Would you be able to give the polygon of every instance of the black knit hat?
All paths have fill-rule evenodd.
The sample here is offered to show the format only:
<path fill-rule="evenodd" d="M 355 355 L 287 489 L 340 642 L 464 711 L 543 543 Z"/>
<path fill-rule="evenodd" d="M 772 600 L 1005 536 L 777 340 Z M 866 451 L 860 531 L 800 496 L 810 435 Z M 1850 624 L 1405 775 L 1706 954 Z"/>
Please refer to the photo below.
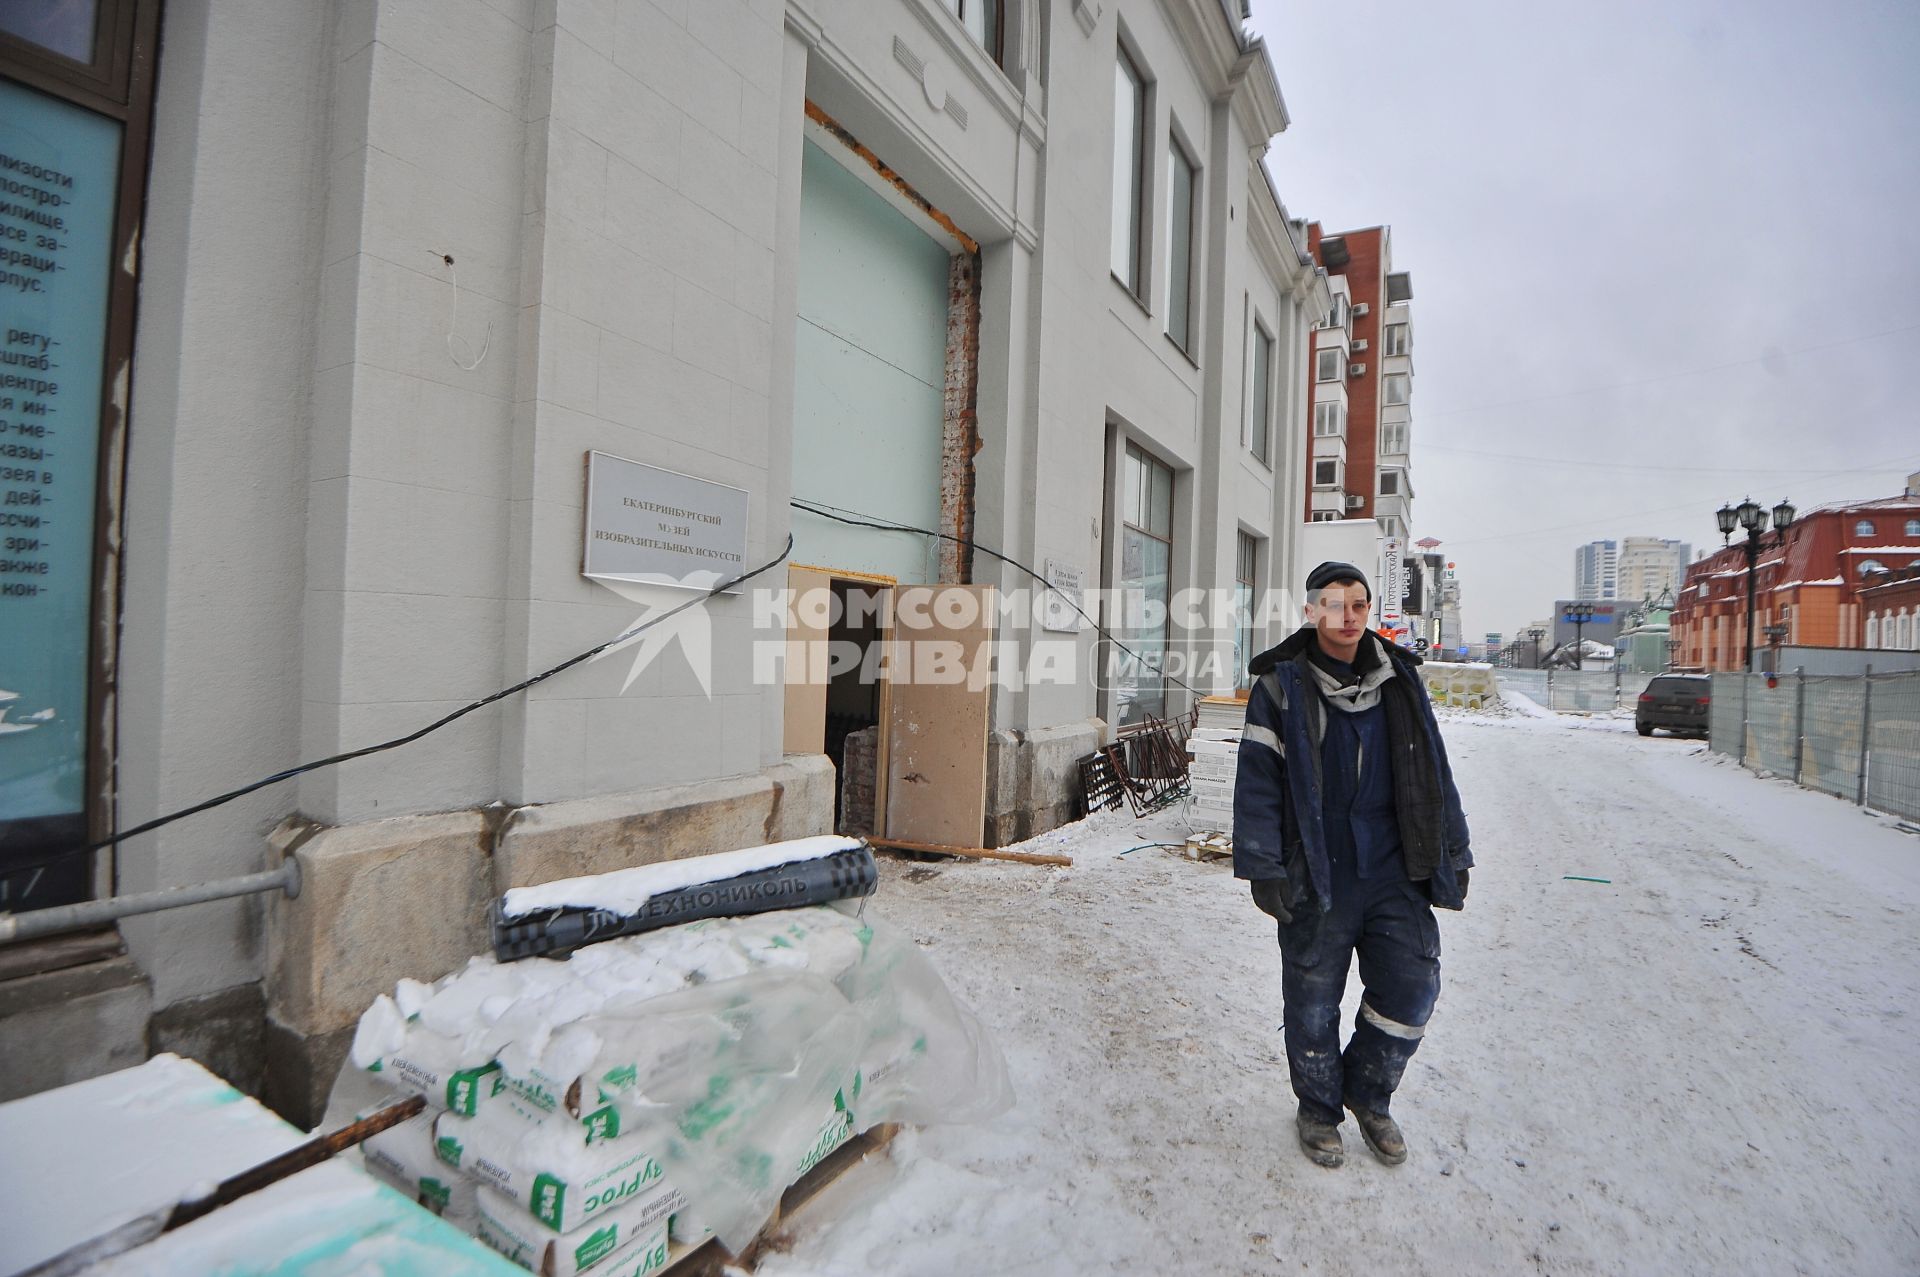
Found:
<path fill-rule="evenodd" d="M 1347 581 L 1357 581 L 1366 589 L 1369 602 L 1372 598 L 1370 585 L 1365 575 L 1350 563 L 1338 561 L 1324 561 L 1317 566 L 1308 574 L 1305 585 L 1308 595 L 1312 596 L 1331 584 Z"/>

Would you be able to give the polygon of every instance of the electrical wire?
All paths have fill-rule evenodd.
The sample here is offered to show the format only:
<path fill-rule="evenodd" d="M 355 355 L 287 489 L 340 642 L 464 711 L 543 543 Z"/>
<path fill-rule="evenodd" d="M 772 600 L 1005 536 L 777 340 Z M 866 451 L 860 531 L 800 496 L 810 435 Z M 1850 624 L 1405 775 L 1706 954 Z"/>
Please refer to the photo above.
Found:
<path fill-rule="evenodd" d="M 1123 652 L 1144 664 L 1147 659 L 1124 643 L 1096 621 L 1066 594 L 1061 592 L 1031 567 L 970 539 L 951 534 L 890 521 L 880 521 L 878 517 L 795 497 L 789 504 L 804 512 L 853 526 L 882 530 L 907 532 L 951 541 L 1014 567 L 1056 594 L 1099 634 Z M 1163 677 L 1197 696 L 1210 695 L 1170 673 L 1161 673 Z"/>
<path fill-rule="evenodd" d="M 466 705 L 417 730 L 391 740 L 304 763 L 273 774 L 220 795 L 180 809 L 93 843 L 70 847 L 35 858 L 5 864 L 0 870 L 8 873 L 50 865 L 80 855 L 90 854 L 188 817 L 225 804 L 263 788 L 324 768 L 408 745 L 484 707 L 521 692 L 620 645 L 669 618 L 768 571 L 789 558 L 794 547 L 791 532 L 780 555 L 743 574 L 712 587 L 674 607 L 642 621 L 616 637 L 580 653 L 522 681 Z"/>
<path fill-rule="evenodd" d="M 1851 344 L 1914 331 L 1920 328 L 1920 323 L 1857 335 L 1831 342 L 1698 368 L 1678 371 L 1635 380 L 1548 394 L 1461 407 L 1426 411 L 1422 417 L 1428 419 L 1535 404 L 1632 388 L 1767 362 L 1771 360 L 1824 351 Z"/>

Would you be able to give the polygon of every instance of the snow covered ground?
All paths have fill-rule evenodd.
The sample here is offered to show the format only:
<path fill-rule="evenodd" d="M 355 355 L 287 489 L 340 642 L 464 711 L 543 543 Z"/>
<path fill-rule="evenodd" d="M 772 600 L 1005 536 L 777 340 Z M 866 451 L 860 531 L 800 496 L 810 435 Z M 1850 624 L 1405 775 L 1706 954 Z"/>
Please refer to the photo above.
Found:
<path fill-rule="evenodd" d="M 1395 1101 L 1413 1155 L 1397 1169 L 1374 1162 L 1348 1122 L 1346 1167 L 1322 1171 L 1298 1153 L 1280 1033 L 1280 963 L 1273 932 L 1224 863 L 1201 865 L 1137 844 L 1183 838 L 1189 827 L 1177 812 L 1138 822 L 1114 812 L 1034 840 L 1025 849 L 1073 854 L 1074 868 L 888 861 L 873 908 L 912 933 L 1000 1039 L 1019 1095 L 1015 1110 L 987 1126 L 913 1131 L 833 1187 L 763 1274 L 1426 1273 L 1913 1272 L 1920 1269 L 1920 1123 L 1913 1100 L 1920 1073 L 1920 840 L 1837 800 L 1750 775 L 1691 741 L 1634 736 L 1630 720 L 1563 718 L 1519 708 L 1498 719 L 1448 713 L 1443 721 L 1479 859 L 1466 912 L 1443 915 L 1443 992 L 1428 1035 Z"/>

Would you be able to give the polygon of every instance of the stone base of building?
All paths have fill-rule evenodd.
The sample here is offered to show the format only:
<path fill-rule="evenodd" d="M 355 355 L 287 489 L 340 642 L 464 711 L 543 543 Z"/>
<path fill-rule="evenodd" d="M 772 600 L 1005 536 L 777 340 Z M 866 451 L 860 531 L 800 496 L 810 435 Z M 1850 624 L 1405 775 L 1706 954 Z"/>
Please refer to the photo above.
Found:
<path fill-rule="evenodd" d="M 1085 816 L 1078 762 L 1110 739 L 1110 729 L 1102 719 L 1091 718 L 1084 721 L 1027 731 L 996 730 L 989 735 L 987 766 L 988 790 L 984 847 L 1005 847 Z"/>
<path fill-rule="evenodd" d="M 359 1016 L 375 997 L 404 977 L 428 982 L 458 969 L 472 956 L 492 952 L 487 917 L 490 901 L 510 888 L 831 832 L 834 807 L 835 770 L 825 755 L 794 755 L 758 774 L 536 806 L 397 818 L 343 827 L 319 827 L 291 818 L 274 834 L 274 844 L 301 861 L 303 887 L 298 898 L 270 903 L 263 1099 L 289 1120 L 309 1130 L 318 1123 Z"/>
<path fill-rule="evenodd" d="M 148 1057 L 148 1031 L 152 1000 L 151 982 L 126 954 L 117 934 L 109 933 L 55 937 L 0 949 L 0 1103 L 140 1063 Z"/>

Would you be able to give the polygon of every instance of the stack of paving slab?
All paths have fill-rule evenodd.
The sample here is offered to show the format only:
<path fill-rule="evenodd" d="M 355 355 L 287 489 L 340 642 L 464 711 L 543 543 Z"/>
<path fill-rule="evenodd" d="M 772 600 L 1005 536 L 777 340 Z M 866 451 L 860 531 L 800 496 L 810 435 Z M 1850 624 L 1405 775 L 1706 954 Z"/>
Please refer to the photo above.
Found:
<path fill-rule="evenodd" d="M 394 1091 L 425 1095 L 430 1111 L 367 1142 L 367 1169 L 524 1267 L 548 1277 L 645 1277 L 711 1235 L 737 1253 L 771 1214 L 784 1190 L 854 1134 L 881 1123 L 987 1116 L 1011 1102 L 1000 1055 L 909 940 L 837 907 L 821 906 L 691 923 L 587 946 L 567 957 L 502 963 L 484 956 L 432 986 L 404 980 L 364 1014 L 334 1099 L 335 1116 L 350 1117 L 392 1101 Z"/>
<path fill-rule="evenodd" d="M 1189 758 L 1189 781 L 1193 815 L 1198 819 L 1215 822 L 1230 830 L 1232 822 L 1234 782 L 1247 702 L 1236 697 L 1203 697 L 1199 702 L 1195 728 L 1187 743 Z"/>
<path fill-rule="evenodd" d="M 94 1243 L 139 1218 L 165 1215 L 175 1204 L 304 1144 L 308 1137 L 192 1060 L 162 1053 L 140 1065 L 0 1105 L 0 1274 L 33 1271 L 80 1246 L 102 1254 Z M 297 1172 L 152 1240 L 78 1269 L 88 1277 L 170 1277 L 174 1274 L 273 1275 L 277 1277 L 513 1277 L 518 1268 L 338 1158 Z"/>

